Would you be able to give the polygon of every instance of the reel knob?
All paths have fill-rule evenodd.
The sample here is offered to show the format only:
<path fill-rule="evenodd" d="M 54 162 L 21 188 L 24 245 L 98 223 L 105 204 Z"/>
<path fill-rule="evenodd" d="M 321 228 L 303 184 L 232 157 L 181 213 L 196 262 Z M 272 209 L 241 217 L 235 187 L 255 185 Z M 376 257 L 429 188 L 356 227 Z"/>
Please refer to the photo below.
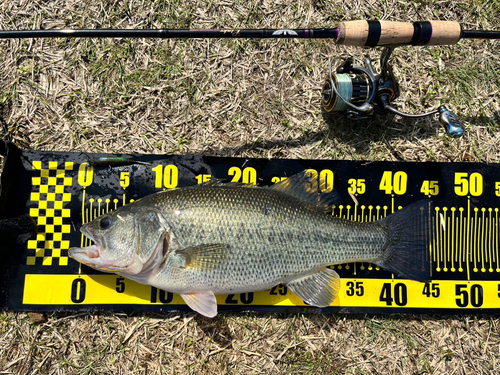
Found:
<path fill-rule="evenodd" d="M 464 132 L 464 129 L 455 113 L 449 110 L 444 106 L 439 106 L 438 110 L 440 114 L 439 119 L 440 122 L 444 127 L 448 135 L 449 135 L 455 138 L 462 136 Z"/>

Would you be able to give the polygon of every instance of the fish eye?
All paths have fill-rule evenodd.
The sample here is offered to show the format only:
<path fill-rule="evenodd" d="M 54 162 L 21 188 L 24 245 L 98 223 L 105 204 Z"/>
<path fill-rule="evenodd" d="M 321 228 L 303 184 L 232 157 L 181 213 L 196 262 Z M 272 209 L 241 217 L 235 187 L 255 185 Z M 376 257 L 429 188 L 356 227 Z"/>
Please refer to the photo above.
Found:
<path fill-rule="evenodd" d="M 99 221 L 99 225 L 101 229 L 106 229 L 111 225 L 111 221 L 108 217 L 104 217 Z"/>

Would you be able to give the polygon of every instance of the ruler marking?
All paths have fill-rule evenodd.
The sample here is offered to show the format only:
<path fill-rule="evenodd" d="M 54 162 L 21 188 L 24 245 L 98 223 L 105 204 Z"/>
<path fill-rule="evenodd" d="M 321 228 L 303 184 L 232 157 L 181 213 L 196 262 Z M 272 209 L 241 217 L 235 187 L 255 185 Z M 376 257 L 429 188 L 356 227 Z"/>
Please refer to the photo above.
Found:
<path fill-rule="evenodd" d="M 448 216 L 446 216 L 446 251 L 447 249 L 446 254 L 447 255 L 445 272 L 447 272 L 452 267 L 448 268 L 449 265 L 451 265 L 451 260 L 453 256 L 452 252 L 453 248 L 450 243 L 450 236 L 452 221 L 451 223 L 451 218 Z"/>
<path fill-rule="evenodd" d="M 457 253 L 455 248 L 456 244 L 455 239 L 455 210 L 456 212 L 455 206 L 451 208 L 452 213 L 450 221 L 451 223 L 450 245 L 451 247 L 451 271 L 455 273 L 455 261 L 456 253 Z"/>
<path fill-rule="evenodd" d="M 491 273 L 493 272 L 493 266 L 492 249 L 491 242 L 493 229 L 492 226 L 492 221 L 491 212 L 492 212 L 491 208 L 489 208 L 488 213 L 488 231 L 489 235 L 487 239 L 487 246 L 486 253 L 488 257 L 489 265 L 488 271 Z"/>
<path fill-rule="evenodd" d="M 435 222 L 436 233 L 435 246 L 434 259 L 436 263 L 436 271 L 439 272 L 441 271 L 440 263 L 439 259 L 440 253 L 440 227 L 441 229 L 439 214 L 439 207 L 436 207 L 435 210 L 436 211 L 435 218 L 436 224 Z"/>
<path fill-rule="evenodd" d="M 467 280 L 471 281 L 470 280 L 470 263 L 469 259 L 470 241 L 470 211 L 471 207 L 470 196 L 468 196 L 468 204 L 466 224 L 467 224 L 467 230 L 466 251 L 466 260 L 467 276 Z"/>
<path fill-rule="evenodd" d="M 499 234 L 498 215 L 498 208 L 495 208 L 495 231 L 494 242 L 495 254 L 494 252 L 496 263 L 496 272 L 500 272 L 500 267 L 499 269 L 500 264 L 499 255 L 498 250 L 499 252 Z"/>
<path fill-rule="evenodd" d="M 442 250 L 443 264 L 443 268 L 444 272 L 446 272 L 450 269 L 448 268 L 449 262 L 449 255 L 448 236 L 449 230 L 448 223 L 447 208 L 443 206 L 443 216 L 442 221 L 443 219 L 442 232 Z"/>
<path fill-rule="evenodd" d="M 482 272 L 487 272 L 486 263 L 489 262 L 489 258 L 487 253 L 487 249 L 485 243 L 485 236 L 487 236 L 486 232 L 486 228 L 488 224 L 488 221 L 486 217 L 485 218 L 485 213 L 486 209 L 482 207 L 482 222 L 481 229 L 482 227 L 481 236 L 481 251 L 483 259 L 482 268 Z"/>
<path fill-rule="evenodd" d="M 463 271 L 462 262 L 464 258 L 464 253 L 465 253 L 464 249 L 463 232 L 464 225 L 463 220 L 463 208 L 461 207 L 459 208 L 460 218 L 460 223 L 459 232 L 458 230 L 456 234 L 460 236 L 456 239 L 460 243 L 459 250 L 460 248 L 458 260 L 459 264 L 459 271 L 461 272 Z"/>
<path fill-rule="evenodd" d="M 473 233 L 472 238 L 472 244 L 471 242 L 473 257 L 474 263 L 474 267 L 473 272 L 478 272 L 477 264 L 478 262 L 478 217 L 477 215 L 478 209 L 474 207 Z"/>

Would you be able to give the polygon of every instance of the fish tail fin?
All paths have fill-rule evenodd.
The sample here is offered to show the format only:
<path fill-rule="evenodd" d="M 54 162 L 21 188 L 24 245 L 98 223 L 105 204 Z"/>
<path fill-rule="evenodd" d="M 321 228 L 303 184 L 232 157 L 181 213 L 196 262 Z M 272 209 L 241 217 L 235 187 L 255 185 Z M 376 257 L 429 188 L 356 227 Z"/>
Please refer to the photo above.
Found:
<path fill-rule="evenodd" d="M 424 200 L 412 204 L 377 222 L 386 228 L 389 235 L 389 239 L 381 257 L 375 263 L 381 267 L 399 276 L 409 279 L 422 282 L 429 281 L 432 277 L 432 263 L 430 255 L 430 246 L 433 234 L 432 201 Z"/>

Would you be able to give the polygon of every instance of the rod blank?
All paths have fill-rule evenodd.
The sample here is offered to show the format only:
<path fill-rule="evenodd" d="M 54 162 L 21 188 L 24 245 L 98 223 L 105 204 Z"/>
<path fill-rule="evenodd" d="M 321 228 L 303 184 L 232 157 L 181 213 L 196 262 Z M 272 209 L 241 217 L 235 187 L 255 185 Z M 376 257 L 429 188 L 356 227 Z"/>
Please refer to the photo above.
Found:
<path fill-rule="evenodd" d="M 331 29 L 289 29 L 285 30 L 265 29 L 222 30 L 216 29 L 157 29 L 142 30 L 128 29 L 97 29 L 93 30 L 85 29 L 76 30 L 70 29 L 48 30 L 30 30 L 8 31 L 0 31 L 0 38 L 52 38 L 56 37 L 79 38 L 321 38 L 336 39 L 338 34 L 337 28 Z"/>
<path fill-rule="evenodd" d="M 463 38 L 500 39 L 500 31 L 468 30 L 462 30 L 460 24 L 454 21 L 424 21 L 411 23 L 388 21 L 371 21 L 361 20 L 341 22 L 337 28 L 309 29 L 251 29 L 231 30 L 209 29 L 151 29 L 147 30 L 125 29 L 96 29 L 92 30 L 78 29 L 0 31 L 0 38 L 52 38 L 56 37 L 77 38 L 289 38 L 310 38 L 333 39 L 336 44 L 352 46 L 378 46 L 417 45 L 422 46 L 455 44 Z"/>

